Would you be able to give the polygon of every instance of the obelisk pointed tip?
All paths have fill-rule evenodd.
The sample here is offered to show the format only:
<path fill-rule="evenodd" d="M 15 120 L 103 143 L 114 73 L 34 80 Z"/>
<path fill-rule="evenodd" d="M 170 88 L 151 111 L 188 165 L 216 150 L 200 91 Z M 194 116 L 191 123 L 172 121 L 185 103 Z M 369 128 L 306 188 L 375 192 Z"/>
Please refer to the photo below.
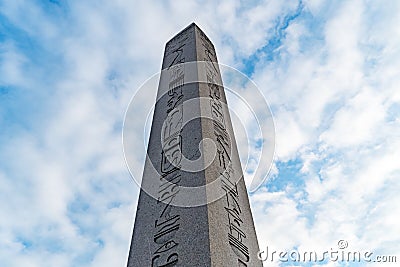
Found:
<path fill-rule="evenodd" d="M 197 24 L 194 22 L 193 22 L 187 26 L 179 32 L 174 36 L 167 42 L 166 46 L 168 46 L 168 44 L 172 42 L 177 38 L 183 34 L 183 33 L 189 31 L 187 30 L 195 29 L 196 27 L 201 31 Z"/>
<path fill-rule="evenodd" d="M 201 30 L 199 26 L 194 22 L 193 22 L 190 24 L 181 31 L 182 32 L 191 28 L 197 28 Z"/>
<path fill-rule="evenodd" d="M 194 22 L 191 23 L 191 24 L 186 27 L 186 29 L 191 28 L 196 28 L 202 32 L 204 31 L 199 27 L 199 25 Z"/>

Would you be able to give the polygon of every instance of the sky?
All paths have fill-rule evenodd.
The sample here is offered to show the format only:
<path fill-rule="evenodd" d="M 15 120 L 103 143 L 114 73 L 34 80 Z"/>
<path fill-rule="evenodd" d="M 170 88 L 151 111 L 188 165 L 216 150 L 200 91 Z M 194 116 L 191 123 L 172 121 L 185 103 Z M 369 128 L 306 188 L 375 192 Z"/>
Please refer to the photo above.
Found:
<path fill-rule="evenodd" d="M 296 1 L 262 0 L 238 1 L 184 0 L 166 1 L 91 0 L 83 1 L 51 0 L 0 0 L 0 267 L 126 266 L 138 195 L 138 187 L 131 178 L 124 160 L 121 136 L 125 111 L 133 94 L 147 79 L 160 70 L 165 42 L 193 21 L 202 28 L 215 45 L 219 62 L 234 67 L 251 78 L 268 101 L 275 123 L 275 154 L 270 173 L 258 190 L 250 193 L 250 200 L 261 250 L 301 251 L 337 249 L 339 240 L 345 241 L 351 251 L 369 251 L 376 255 L 396 255 L 400 262 L 400 162 L 400 1 L 351 0 L 347 1 L 311 0 Z M 264 261 L 265 266 L 313 266 L 311 262 L 296 262 Z M 365 266 L 347 262 L 323 261 L 318 266 Z M 256 153 L 257 144 L 251 144 L 250 153 Z M 142 162 L 139 154 L 136 167 L 142 169 Z M 245 176 L 252 176 L 251 168 L 245 171 Z M 368 266 L 386 266 L 380 262 Z M 149 97 L 147 105 L 155 101 Z M 263 167 L 266 162 L 256 162 Z"/>

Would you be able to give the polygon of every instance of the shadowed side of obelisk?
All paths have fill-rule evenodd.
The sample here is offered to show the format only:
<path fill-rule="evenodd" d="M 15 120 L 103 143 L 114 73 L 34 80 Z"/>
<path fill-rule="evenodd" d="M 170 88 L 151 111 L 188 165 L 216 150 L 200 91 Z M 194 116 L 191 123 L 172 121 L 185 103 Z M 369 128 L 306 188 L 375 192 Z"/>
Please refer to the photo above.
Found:
<path fill-rule="evenodd" d="M 183 63 L 197 61 L 196 51 L 195 24 L 191 24 L 167 43 L 164 54 L 163 67 L 153 119 L 138 205 L 128 262 L 128 267 L 161 266 L 211 266 L 210 248 L 209 243 L 207 206 L 187 207 L 175 206 L 175 201 L 180 193 L 180 187 L 200 187 L 206 183 L 203 167 L 200 171 L 186 171 L 181 168 L 182 159 L 197 160 L 200 156 L 199 143 L 202 139 L 200 112 L 200 107 L 198 103 L 199 91 L 197 83 L 183 84 L 187 74 Z M 191 102 L 191 112 L 200 115 L 188 122 L 183 121 L 184 114 L 183 103 Z M 202 203 L 206 203 L 205 189 L 198 189 L 195 197 L 199 199 L 203 198 Z"/>

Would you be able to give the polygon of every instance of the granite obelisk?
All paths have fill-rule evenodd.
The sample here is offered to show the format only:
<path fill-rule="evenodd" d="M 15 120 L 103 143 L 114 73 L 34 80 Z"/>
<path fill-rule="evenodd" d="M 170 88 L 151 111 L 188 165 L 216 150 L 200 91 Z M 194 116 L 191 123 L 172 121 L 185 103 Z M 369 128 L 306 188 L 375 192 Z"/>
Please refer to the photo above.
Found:
<path fill-rule="evenodd" d="M 180 266 L 184 267 L 205 266 L 221 267 L 226 266 L 252 267 L 263 266 L 257 255 L 259 249 L 247 193 L 244 181 L 226 99 L 214 46 L 208 38 L 196 24 L 192 23 L 174 37 L 166 44 L 157 98 L 153 118 L 147 154 L 128 261 L 128 267 L 161 267 Z"/>

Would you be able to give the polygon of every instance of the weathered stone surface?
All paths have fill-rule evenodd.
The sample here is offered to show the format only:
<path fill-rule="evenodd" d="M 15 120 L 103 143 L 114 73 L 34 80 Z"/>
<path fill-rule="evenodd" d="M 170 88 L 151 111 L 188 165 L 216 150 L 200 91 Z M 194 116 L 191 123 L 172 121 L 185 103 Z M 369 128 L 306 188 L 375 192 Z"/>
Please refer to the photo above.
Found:
<path fill-rule="evenodd" d="M 193 23 L 183 30 L 167 43 L 162 67 L 165 71 L 161 77 L 154 114 L 136 217 L 128 262 L 128 267 L 159 266 L 216 266 L 247 266 L 254 267 L 263 265 L 256 257 L 259 249 L 240 163 L 224 91 L 220 73 L 214 48 L 207 36 Z"/>

